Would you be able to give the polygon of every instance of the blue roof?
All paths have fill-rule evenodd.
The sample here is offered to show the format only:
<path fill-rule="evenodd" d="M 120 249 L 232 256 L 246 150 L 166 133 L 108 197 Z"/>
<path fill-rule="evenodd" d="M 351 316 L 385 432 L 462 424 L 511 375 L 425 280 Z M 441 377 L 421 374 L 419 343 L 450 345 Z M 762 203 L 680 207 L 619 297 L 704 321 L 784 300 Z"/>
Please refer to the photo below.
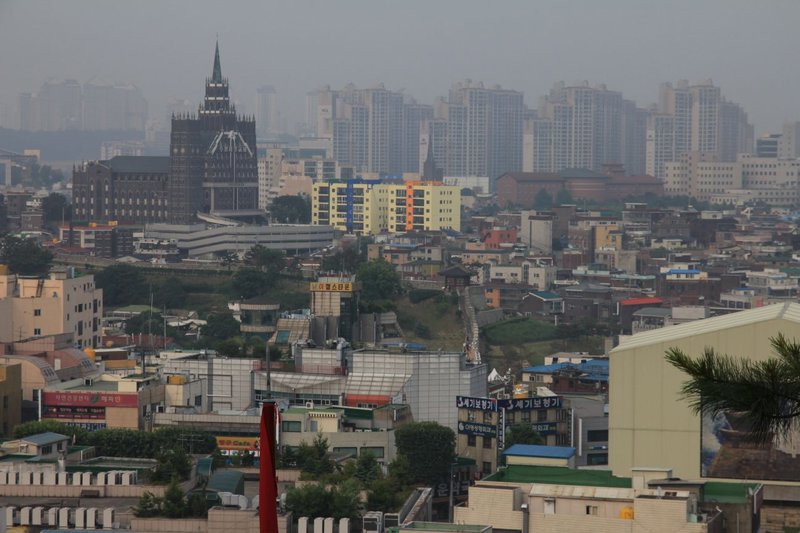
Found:
<path fill-rule="evenodd" d="M 28 436 L 21 439 L 20 440 L 31 443 L 38 446 L 41 446 L 58 442 L 69 439 L 69 437 L 64 435 L 51 432 L 46 432 Z"/>
<path fill-rule="evenodd" d="M 503 452 L 503 455 L 510 456 L 534 457 L 568 459 L 574 456 L 576 451 L 575 448 L 570 447 L 550 446 L 519 444 L 515 444 Z"/>
<path fill-rule="evenodd" d="M 590 379 L 600 381 L 607 381 L 609 372 L 609 361 L 606 359 L 598 359 L 596 360 L 591 360 L 577 364 L 568 362 L 556 363 L 545 365 L 541 365 L 524 368 L 522 372 L 549 374 L 568 369 L 573 369 L 586 375 L 581 379 Z"/>

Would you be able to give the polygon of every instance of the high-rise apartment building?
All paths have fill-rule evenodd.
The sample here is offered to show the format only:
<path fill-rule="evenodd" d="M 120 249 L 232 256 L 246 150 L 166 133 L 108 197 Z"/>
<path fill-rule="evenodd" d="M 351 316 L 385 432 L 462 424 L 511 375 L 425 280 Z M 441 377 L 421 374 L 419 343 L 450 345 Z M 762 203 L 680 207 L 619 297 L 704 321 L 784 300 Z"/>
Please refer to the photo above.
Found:
<path fill-rule="evenodd" d="M 434 157 L 443 167 L 445 176 L 488 176 L 493 180 L 505 172 L 518 171 L 522 168 L 523 118 L 525 112 L 522 93 L 497 86 L 485 88 L 481 82 L 466 81 L 452 85 L 447 101 L 439 100 L 434 107 L 434 118 L 445 123 L 444 128 L 433 126 L 436 131 L 433 136 Z M 445 149 L 437 152 L 437 146 Z"/>
<path fill-rule="evenodd" d="M 432 116 L 431 106 L 421 105 L 406 97 L 402 93 L 388 90 L 382 84 L 366 89 L 358 89 L 350 83 L 341 90 L 336 91 L 326 87 L 308 95 L 309 99 L 316 98 L 317 104 L 316 124 L 318 137 L 329 139 L 331 155 L 339 163 L 352 165 L 361 172 L 372 172 L 382 174 L 399 174 L 419 171 L 421 124 Z"/>
<path fill-rule="evenodd" d="M 668 82 L 659 87 L 659 101 L 655 113 L 650 116 L 647 125 L 647 173 L 663 179 L 666 177 L 666 163 L 679 161 L 687 152 L 700 152 L 723 162 L 734 162 L 738 154 L 751 152 L 753 148 L 753 128 L 748 122 L 747 115 L 739 105 L 725 100 L 719 87 L 714 86 L 710 79 L 691 86 L 686 80 L 681 80 L 674 86 Z"/>
<path fill-rule="evenodd" d="M 621 164 L 627 159 L 635 167 L 640 167 L 644 152 L 636 136 L 642 129 L 640 112 L 632 102 L 624 102 L 620 92 L 610 91 L 603 85 L 591 88 L 587 83 L 567 85 L 562 82 L 555 85 L 548 95 L 542 98 L 538 111 L 526 117 L 526 165 L 531 171 L 546 172 L 557 172 L 566 168 L 583 168 L 600 171 L 605 163 Z"/>
<path fill-rule="evenodd" d="M 24 93 L 19 96 L 20 129 L 28 131 L 99 130 L 129 130 L 144 131 L 147 119 L 148 106 L 139 89 L 132 85 L 119 85 L 99 83 L 87 83 L 82 86 L 75 80 L 66 80 L 58 83 L 45 82 L 36 94 Z"/>
<path fill-rule="evenodd" d="M 336 229 L 356 234 L 401 233 L 409 231 L 434 231 L 460 228 L 461 203 L 460 188 L 429 181 L 387 182 L 380 180 L 369 180 L 356 179 L 338 182 L 332 181 L 314 183 L 312 193 L 312 224 L 332 226 Z"/>
<path fill-rule="evenodd" d="M 268 85 L 257 88 L 256 107 L 256 116 L 257 132 L 260 137 L 265 137 L 280 132 L 280 118 L 277 103 L 277 94 L 273 86 Z"/>
<path fill-rule="evenodd" d="M 198 115 L 183 115 L 172 118 L 170 153 L 169 205 L 172 222 L 183 223 L 192 221 L 197 211 L 223 213 L 255 211 L 258 207 L 258 177 L 255 123 L 254 119 L 239 116 L 230 100 L 228 79 L 222 77 L 219 49 L 217 45 L 212 76 L 206 79 L 205 98 Z"/>
<path fill-rule="evenodd" d="M 778 146 L 778 158 L 783 159 L 794 159 L 800 157 L 800 122 L 788 122 L 783 125 L 783 131 Z"/>

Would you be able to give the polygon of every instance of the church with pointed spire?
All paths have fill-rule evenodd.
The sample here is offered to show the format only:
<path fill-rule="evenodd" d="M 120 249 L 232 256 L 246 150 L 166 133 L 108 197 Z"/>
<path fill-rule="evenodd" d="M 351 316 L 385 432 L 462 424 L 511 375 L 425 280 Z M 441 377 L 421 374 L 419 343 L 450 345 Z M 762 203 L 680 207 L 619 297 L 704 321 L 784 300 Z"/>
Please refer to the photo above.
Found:
<path fill-rule="evenodd" d="M 230 100 L 228 79 L 223 77 L 218 43 L 217 42 L 211 76 L 206 79 L 204 99 L 196 114 L 172 116 L 170 143 L 170 172 L 169 201 L 172 223 L 189 223 L 195 221 L 197 213 L 209 213 L 225 216 L 245 216 L 258 213 L 258 185 L 255 120 L 251 117 L 239 116 Z"/>

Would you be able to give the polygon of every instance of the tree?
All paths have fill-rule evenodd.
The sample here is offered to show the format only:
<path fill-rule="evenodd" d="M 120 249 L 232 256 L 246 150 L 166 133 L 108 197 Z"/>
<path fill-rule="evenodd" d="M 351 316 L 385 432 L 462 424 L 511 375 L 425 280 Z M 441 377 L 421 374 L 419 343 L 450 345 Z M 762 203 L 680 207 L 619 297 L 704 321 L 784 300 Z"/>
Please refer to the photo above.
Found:
<path fill-rule="evenodd" d="M 232 315 L 228 313 L 216 313 L 208 316 L 206 325 L 204 325 L 202 331 L 205 336 L 218 340 L 226 340 L 240 334 L 240 323 L 234 319 Z"/>
<path fill-rule="evenodd" d="M 539 210 L 547 210 L 551 208 L 553 204 L 553 198 L 549 191 L 544 188 L 540 188 L 534 198 L 534 209 Z"/>
<path fill-rule="evenodd" d="M 271 274 L 254 268 L 246 267 L 238 269 L 233 277 L 232 286 L 235 296 L 246 299 L 264 294 L 274 287 L 277 280 L 275 274 Z"/>
<path fill-rule="evenodd" d="M 105 305 L 114 307 L 123 306 L 149 301 L 148 296 L 149 292 L 147 282 L 140 268 L 125 264 L 114 264 L 95 274 L 96 287 L 103 289 L 103 299 Z"/>
<path fill-rule="evenodd" d="M 188 479 L 191 472 L 192 464 L 189 456 L 182 447 L 178 446 L 162 450 L 157 456 L 158 463 L 152 474 L 151 480 L 157 483 L 164 483 L 172 481 L 176 479 L 182 481 Z"/>
<path fill-rule="evenodd" d="M 54 225 L 71 220 L 71 209 L 67 201 L 66 197 L 61 194 L 53 192 L 42 200 L 42 212 L 45 224 Z"/>
<path fill-rule="evenodd" d="M 379 260 L 362 264 L 359 268 L 356 276 L 358 281 L 361 282 L 361 298 L 367 302 L 375 302 L 383 300 L 390 300 L 402 292 L 401 277 L 393 265 L 383 260 Z"/>
<path fill-rule="evenodd" d="M 277 223 L 310 224 L 311 220 L 311 209 L 310 200 L 306 197 L 298 195 L 294 196 L 290 195 L 286 195 L 275 198 L 270 206 L 269 211 L 272 219 Z"/>
<path fill-rule="evenodd" d="M 78 443 L 82 443 L 88 433 L 85 429 L 78 427 L 70 426 L 54 420 L 44 420 L 40 421 L 31 421 L 20 424 L 14 427 L 13 434 L 14 438 L 18 439 L 41 433 L 51 432 L 68 436 L 74 439 Z"/>
<path fill-rule="evenodd" d="M 40 276 L 45 274 L 49 271 L 53 258 L 53 254 L 49 251 L 44 249 L 33 239 L 24 239 L 7 234 L 0 245 L 0 262 L 5 263 L 13 274 L 28 276 Z"/>
<path fill-rule="evenodd" d="M 348 245 L 332 254 L 328 255 L 324 257 L 321 266 L 322 270 L 328 272 L 335 272 L 352 273 L 356 272 L 361 264 L 365 261 L 365 257 L 359 250 L 357 246 L 353 245 Z"/>
<path fill-rule="evenodd" d="M 447 479 L 451 465 L 455 458 L 455 435 L 452 429 L 434 422 L 412 422 L 401 426 L 395 430 L 395 440 L 398 454 L 403 455 L 408 459 L 410 470 L 410 477 L 413 483 L 435 484 Z"/>
<path fill-rule="evenodd" d="M 133 510 L 134 516 L 141 518 L 148 518 L 160 516 L 162 509 L 163 499 L 154 495 L 154 494 L 146 490 Z"/>
<path fill-rule="evenodd" d="M 161 516 L 175 519 L 184 517 L 187 513 L 187 503 L 184 498 L 184 494 L 179 485 L 177 479 L 173 477 L 170 482 L 165 491 L 163 500 Z"/>
<path fill-rule="evenodd" d="M 154 305 L 159 308 L 176 309 L 183 308 L 187 300 L 188 294 L 181 280 L 175 277 L 171 277 L 160 283 L 154 294 Z"/>
<path fill-rule="evenodd" d="M 372 511 L 393 512 L 397 510 L 402 503 L 402 495 L 401 490 L 396 481 L 391 478 L 381 478 L 373 481 L 369 486 L 367 493 L 367 510 Z"/>
<path fill-rule="evenodd" d="M 544 440 L 542 438 L 533 428 L 532 424 L 518 424 L 510 427 L 505 439 L 505 447 L 506 449 L 515 444 L 526 444 L 539 445 L 544 444 Z"/>
<path fill-rule="evenodd" d="M 332 504 L 330 492 L 325 489 L 325 487 L 319 484 L 309 484 L 299 488 L 293 488 L 288 491 L 286 502 L 286 508 L 295 516 L 306 516 L 310 518 L 323 517 L 328 517 L 332 515 Z"/>
<path fill-rule="evenodd" d="M 562 187 L 557 193 L 555 199 L 555 204 L 558 205 L 572 204 L 573 200 L 572 196 L 568 189 Z"/>
<path fill-rule="evenodd" d="M 246 355 L 244 341 L 239 337 L 234 337 L 229 339 L 223 340 L 216 344 L 215 350 L 221 355 L 228 357 L 241 357 Z"/>
<path fill-rule="evenodd" d="M 264 272 L 272 273 L 276 275 L 284 269 L 286 265 L 285 255 L 283 251 L 267 248 L 262 245 L 255 245 L 246 253 L 244 259 L 245 263 L 258 269 Z"/>
<path fill-rule="evenodd" d="M 790 341 L 782 334 L 769 339 L 776 357 L 760 361 L 736 358 L 723 354 L 718 354 L 711 348 L 707 348 L 699 358 L 693 359 L 677 347 L 667 351 L 666 360 L 675 367 L 687 374 L 690 378 L 682 385 L 682 392 L 695 412 L 715 416 L 727 411 L 736 412 L 749 423 L 753 440 L 764 443 L 771 441 L 775 436 L 784 436 L 797 426 L 800 415 L 800 344 L 795 340 Z"/>
<path fill-rule="evenodd" d="M 318 434 L 310 445 L 305 442 L 301 443 L 297 450 L 297 462 L 298 466 L 304 473 L 308 474 L 313 478 L 319 478 L 319 476 L 333 472 L 333 465 L 328 456 L 329 441 L 320 434 Z"/>
<path fill-rule="evenodd" d="M 364 451 L 359 456 L 356 462 L 354 477 L 360 481 L 363 486 L 367 486 L 372 482 L 381 476 L 381 469 L 374 455 L 368 451 Z"/>

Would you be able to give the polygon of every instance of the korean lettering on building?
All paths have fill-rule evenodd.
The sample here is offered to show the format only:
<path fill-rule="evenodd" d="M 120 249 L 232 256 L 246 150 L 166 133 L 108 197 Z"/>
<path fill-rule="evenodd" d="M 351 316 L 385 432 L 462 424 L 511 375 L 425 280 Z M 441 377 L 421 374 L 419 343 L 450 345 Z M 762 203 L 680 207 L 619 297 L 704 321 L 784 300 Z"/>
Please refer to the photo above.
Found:
<path fill-rule="evenodd" d="M 353 292 L 353 282 L 312 282 L 309 289 L 313 292 Z"/>
<path fill-rule="evenodd" d="M 546 396 L 544 397 L 539 397 L 512 399 L 498 400 L 498 407 L 507 411 L 519 411 L 562 408 L 563 400 L 561 396 Z"/>
<path fill-rule="evenodd" d="M 556 422 L 543 422 L 541 423 L 536 423 L 532 424 L 532 429 L 537 433 L 542 436 L 553 435 L 557 433 L 557 427 L 558 427 Z"/>
<path fill-rule="evenodd" d="M 460 421 L 458 424 L 458 433 L 463 434 L 490 437 L 496 437 L 496 425 L 490 425 L 464 421 Z"/>
<path fill-rule="evenodd" d="M 456 408 L 462 408 L 486 411 L 497 412 L 498 405 L 498 401 L 492 398 L 486 398 L 463 396 L 456 396 Z"/>
<path fill-rule="evenodd" d="M 43 402 L 45 406 L 62 406 L 85 407 L 138 407 L 138 398 L 136 394 L 111 393 L 104 392 L 82 391 L 60 391 L 56 392 L 43 392 Z"/>

